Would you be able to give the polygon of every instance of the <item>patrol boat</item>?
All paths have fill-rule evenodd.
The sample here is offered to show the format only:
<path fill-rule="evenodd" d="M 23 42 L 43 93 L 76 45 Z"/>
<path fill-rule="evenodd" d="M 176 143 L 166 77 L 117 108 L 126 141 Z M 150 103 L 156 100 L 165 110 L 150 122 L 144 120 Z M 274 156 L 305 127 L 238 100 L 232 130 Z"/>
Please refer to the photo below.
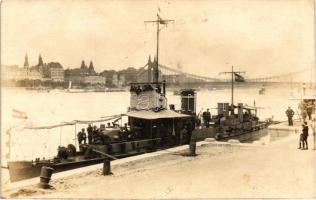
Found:
<path fill-rule="evenodd" d="M 33 161 L 8 161 L 8 167 L 11 181 L 16 181 L 39 176 L 41 167 L 45 166 L 52 167 L 57 172 L 63 171 L 102 162 L 105 158 L 116 159 L 139 154 L 188 143 L 191 137 L 191 134 L 195 127 L 195 116 L 191 105 L 182 107 L 189 108 L 181 112 L 176 112 L 173 105 L 168 110 L 166 94 L 166 83 L 159 81 L 158 45 L 159 33 L 159 24 L 166 24 L 169 20 L 162 20 L 157 14 L 157 21 L 148 21 L 157 23 L 157 53 L 155 61 L 152 66 L 153 70 L 148 70 L 151 74 L 148 78 L 148 82 L 140 83 L 132 83 L 130 89 L 130 105 L 127 113 L 122 114 L 116 119 L 110 118 L 115 121 L 127 117 L 127 125 L 123 127 L 116 126 L 114 122 L 112 127 L 105 128 L 96 134 L 91 144 L 80 144 L 78 150 L 72 143 L 65 147 L 59 146 L 57 154 L 53 159 L 41 159 L 37 158 Z M 77 123 L 88 123 L 86 122 L 75 121 L 73 124 L 69 123 L 63 125 L 74 125 Z"/>
<path fill-rule="evenodd" d="M 8 167 L 11 181 L 16 181 L 39 176 L 41 167 L 45 166 L 52 167 L 57 172 L 86 166 L 102 162 L 105 158 L 110 159 L 116 159 L 154 151 L 179 145 L 188 144 L 192 138 L 199 140 L 210 137 L 214 137 L 220 140 L 237 137 L 240 139 L 250 133 L 248 139 L 253 137 L 253 131 L 266 127 L 267 123 L 260 122 L 256 115 L 256 109 L 242 104 L 237 105 L 224 103 L 218 103 L 218 115 L 212 117 L 211 122 L 211 127 L 207 128 L 203 128 L 199 126 L 196 113 L 196 91 L 189 89 L 181 90 L 181 110 L 175 110 L 175 105 L 168 105 L 166 95 L 166 81 L 159 81 L 158 44 L 159 24 L 166 24 L 169 20 L 163 20 L 158 16 L 157 21 L 149 21 L 157 23 L 157 56 L 148 73 L 153 73 L 148 76 L 148 81 L 141 83 L 132 83 L 130 87 L 130 104 L 128 112 L 102 120 L 98 120 L 97 122 L 112 120 L 122 120 L 123 117 L 127 117 L 127 124 L 123 127 L 116 125 L 105 127 L 96 134 L 91 144 L 80 144 L 78 150 L 74 144 L 70 144 L 65 147 L 58 147 L 57 155 L 51 159 L 41 159 L 37 158 L 32 161 L 8 161 Z M 92 122 L 80 121 L 68 123 L 60 125 L 74 125 L 78 123 L 88 124 Z M 243 114 L 244 109 L 248 112 L 248 117 Z M 238 110 L 237 114 L 234 113 L 237 108 Z"/>
<path fill-rule="evenodd" d="M 16 181 L 39 176 L 41 167 L 45 166 L 52 167 L 57 172 L 63 171 L 86 166 L 102 162 L 105 158 L 116 159 L 140 154 L 189 143 L 191 134 L 195 127 L 195 117 L 191 111 L 193 105 L 186 105 L 181 106 L 189 108 L 177 113 L 173 108 L 168 109 L 167 105 L 166 90 L 166 82 L 158 82 L 154 80 L 153 82 L 143 83 L 132 83 L 130 89 L 130 104 L 128 112 L 110 118 L 107 120 L 114 120 L 113 125 L 106 127 L 103 125 L 101 130 L 95 135 L 91 144 L 80 144 L 78 150 L 74 144 L 58 147 L 57 155 L 51 159 L 41 159 L 37 158 L 32 161 L 8 161 L 8 167 L 11 181 Z M 127 117 L 127 124 L 122 127 L 118 126 L 115 122 L 125 117 Z M 67 126 L 79 123 L 87 124 L 92 122 L 76 121 L 73 124 L 67 123 L 63 125 Z"/>
<path fill-rule="evenodd" d="M 231 74 L 231 103 L 221 102 L 217 103 L 217 114 L 213 115 L 210 120 L 209 127 L 199 125 L 193 132 L 193 133 L 197 139 L 211 138 L 215 138 L 217 140 L 221 140 L 236 139 L 240 141 L 247 141 L 254 140 L 263 136 L 268 133 L 265 131 L 258 131 L 261 129 L 265 129 L 273 120 L 259 121 L 259 118 L 257 116 L 257 107 L 253 106 L 249 106 L 242 103 L 234 104 L 234 80 L 237 82 L 245 82 L 244 78 L 240 74 L 246 72 L 240 72 L 234 71 L 233 66 L 231 72 L 222 72 L 226 74 Z"/>

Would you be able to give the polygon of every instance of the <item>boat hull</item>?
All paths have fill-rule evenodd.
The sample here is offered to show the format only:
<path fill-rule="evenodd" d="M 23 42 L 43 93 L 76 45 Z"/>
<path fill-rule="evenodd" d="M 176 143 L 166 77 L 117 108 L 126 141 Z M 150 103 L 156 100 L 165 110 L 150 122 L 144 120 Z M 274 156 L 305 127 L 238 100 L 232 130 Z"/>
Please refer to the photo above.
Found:
<path fill-rule="evenodd" d="M 8 162 L 8 168 L 10 176 L 10 181 L 14 182 L 26 179 L 37 177 L 40 175 L 41 168 L 44 166 L 51 167 L 54 169 L 54 173 L 56 173 L 73 169 L 87 166 L 95 164 L 102 162 L 103 158 L 96 158 L 98 159 L 84 160 L 83 160 L 75 162 L 63 163 L 56 164 L 50 163 L 52 164 L 46 163 L 35 164 L 31 161 L 16 161 Z"/>
<path fill-rule="evenodd" d="M 52 167 L 54 169 L 54 173 L 56 173 L 69 170 L 87 166 L 103 162 L 104 157 L 99 157 L 88 159 L 83 156 L 75 156 L 63 161 L 59 163 L 37 163 L 35 164 L 31 161 L 14 161 L 8 162 L 8 167 L 10 176 L 10 180 L 13 182 L 36 177 L 40 175 L 41 168 L 44 166 Z M 222 141 L 226 141 L 230 139 L 236 139 L 242 142 L 245 142 L 251 140 L 255 140 L 266 135 L 267 133 L 266 129 L 261 130 L 237 132 L 222 135 L 222 137 L 216 139 Z M 118 158 L 122 158 L 142 154 L 148 152 L 145 147 L 149 145 L 147 143 L 142 145 L 141 151 L 137 151 L 133 148 L 131 149 L 127 147 L 131 145 L 126 145 L 125 153 L 121 153 L 120 144 L 113 145 L 115 153 L 113 155 Z M 192 132 L 195 136 L 197 141 L 200 141 L 206 138 L 216 138 L 218 133 L 219 129 L 215 127 L 196 129 Z M 159 148 L 155 150 L 162 149 Z"/>

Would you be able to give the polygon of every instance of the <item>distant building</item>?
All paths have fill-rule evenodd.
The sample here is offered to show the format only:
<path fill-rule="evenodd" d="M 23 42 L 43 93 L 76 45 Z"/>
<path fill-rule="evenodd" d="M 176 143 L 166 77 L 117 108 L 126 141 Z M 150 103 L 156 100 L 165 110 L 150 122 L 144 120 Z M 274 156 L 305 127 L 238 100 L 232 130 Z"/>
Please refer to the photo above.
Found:
<path fill-rule="evenodd" d="M 116 73 L 114 73 L 112 77 L 112 85 L 116 86 L 117 87 L 121 87 L 125 86 L 126 82 L 126 80 L 125 75 Z"/>
<path fill-rule="evenodd" d="M 96 85 L 96 84 L 105 85 L 106 81 L 106 78 L 101 76 L 93 75 L 95 76 L 91 75 L 93 76 L 87 76 L 83 77 L 83 82 L 87 84 Z"/>
<path fill-rule="evenodd" d="M 119 87 L 121 87 L 125 85 L 126 81 L 125 76 L 121 74 L 120 73 L 119 80 Z"/>
<path fill-rule="evenodd" d="M 27 70 L 27 72 L 26 79 L 31 80 L 42 80 L 42 74 L 38 71 L 34 69 L 31 69 Z"/>
<path fill-rule="evenodd" d="M 2 65 L 1 68 L 1 79 L 4 81 L 12 80 L 13 81 L 23 80 L 27 78 L 27 69 L 25 68 L 20 68 L 16 65 Z"/>
<path fill-rule="evenodd" d="M 2 74 L 2 76 L 1 74 L 3 80 L 10 80 L 14 81 L 25 80 L 42 80 L 42 76 L 40 72 L 36 70 L 29 68 L 19 68 L 17 65 L 9 66 L 2 65 L 2 71 L 1 69 Z"/>
<path fill-rule="evenodd" d="M 112 77 L 112 85 L 113 85 L 117 87 L 119 86 L 119 82 L 118 75 L 117 73 L 114 73 Z"/>
<path fill-rule="evenodd" d="M 90 61 L 89 67 L 87 67 L 84 60 L 81 63 L 81 64 L 80 68 L 70 69 L 65 70 L 65 81 L 67 82 L 72 81 L 70 82 L 75 83 L 96 84 L 100 84 L 104 85 L 106 80 L 106 78 L 98 75 L 97 74 L 94 69 L 93 63 L 94 62 Z"/>
<path fill-rule="evenodd" d="M 63 68 L 61 64 L 57 62 L 51 62 L 47 65 L 49 77 L 52 81 L 57 82 L 64 82 L 64 72 Z"/>

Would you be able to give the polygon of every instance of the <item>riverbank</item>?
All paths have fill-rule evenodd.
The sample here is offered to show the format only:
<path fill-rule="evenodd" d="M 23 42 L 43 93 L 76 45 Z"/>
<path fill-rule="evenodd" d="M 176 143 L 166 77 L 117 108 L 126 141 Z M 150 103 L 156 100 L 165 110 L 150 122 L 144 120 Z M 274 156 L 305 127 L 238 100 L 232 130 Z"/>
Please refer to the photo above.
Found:
<path fill-rule="evenodd" d="M 293 134 L 285 138 L 263 145 L 235 144 L 212 142 L 204 142 L 197 148 L 198 156 L 194 157 L 183 156 L 183 152 L 187 151 L 187 147 L 180 148 L 177 152 L 171 151 L 160 155 L 122 163 L 112 167 L 113 176 L 101 176 L 101 169 L 71 175 L 71 176 L 51 180 L 52 189 L 47 190 L 39 189 L 34 185 L 16 189 L 4 191 L 4 196 L 14 198 L 129 198 L 200 198 L 315 198 L 315 155 L 313 150 L 297 150 L 297 135 Z M 309 136 L 309 145 L 313 144 L 313 138 Z"/>

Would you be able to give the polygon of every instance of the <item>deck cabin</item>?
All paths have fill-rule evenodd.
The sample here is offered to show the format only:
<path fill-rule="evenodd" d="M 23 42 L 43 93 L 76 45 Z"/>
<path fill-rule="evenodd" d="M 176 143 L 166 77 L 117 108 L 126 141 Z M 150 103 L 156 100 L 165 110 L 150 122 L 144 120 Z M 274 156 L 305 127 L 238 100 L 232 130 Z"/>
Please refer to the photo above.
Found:
<path fill-rule="evenodd" d="M 188 143 L 191 137 L 191 133 L 194 128 L 194 119 L 191 115 L 185 114 L 179 111 L 168 109 L 167 99 L 165 95 L 165 82 L 160 83 L 132 83 L 130 90 L 131 95 L 129 111 L 124 115 L 128 116 L 128 124 L 132 133 L 134 138 L 145 139 L 155 139 L 160 138 L 160 142 L 162 146 L 170 146 Z"/>

